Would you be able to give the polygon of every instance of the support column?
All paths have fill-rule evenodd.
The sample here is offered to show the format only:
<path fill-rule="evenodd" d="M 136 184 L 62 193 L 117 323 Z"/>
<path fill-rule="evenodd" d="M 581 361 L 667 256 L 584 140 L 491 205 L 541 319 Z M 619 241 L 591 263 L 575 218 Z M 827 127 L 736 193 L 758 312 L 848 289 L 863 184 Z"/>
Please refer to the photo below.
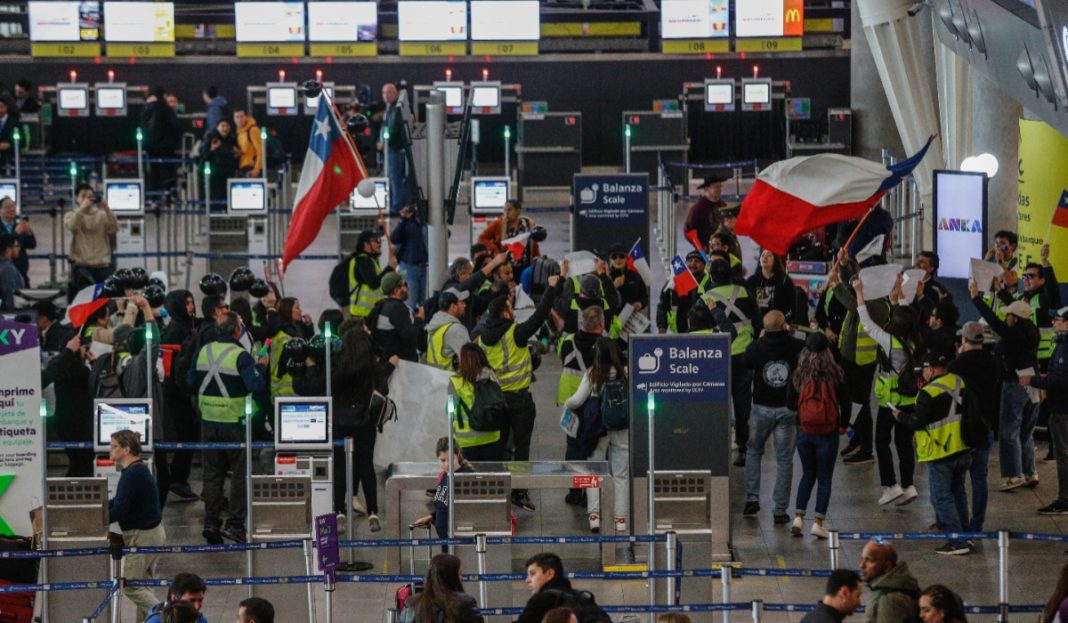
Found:
<path fill-rule="evenodd" d="M 853 136 L 853 155 L 875 161 L 881 161 L 881 149 L 888 149 L 898 158 L 904 157 L 904 150 L 884 91 L 878 77 L 878 71 L 860 19 L 858 5 L 854 1 L 851 5 L 850 78 L 850 105 L 853 112 L 854 131 Z"/>
<path fill-rule="evenodd" d="M 1017 171 L 1019 155 L 1019 120 L 1025 113 L 1022 105 L 1004 92 L 982 72 L 976 71 L 973 78 L 971 96 L 974 120 L 973 154 L 991 153 L 998 159 L 999 171 L 990 181 L 988 188 L 988 226 L 987 243 L 993 243 L 993 232 L 1002 229 L 1017 231 L 1018 176 Z"/>
<path fill-rule="evenodd" d="M 936 67 L 938 100 L 941 123 L 941 137 L 946 167 L 952 169 L 958 168 L 964 159 L 975 154 L 973 150 L 973 70 L 966 60 L 935 38 L 933 43 Z"/>

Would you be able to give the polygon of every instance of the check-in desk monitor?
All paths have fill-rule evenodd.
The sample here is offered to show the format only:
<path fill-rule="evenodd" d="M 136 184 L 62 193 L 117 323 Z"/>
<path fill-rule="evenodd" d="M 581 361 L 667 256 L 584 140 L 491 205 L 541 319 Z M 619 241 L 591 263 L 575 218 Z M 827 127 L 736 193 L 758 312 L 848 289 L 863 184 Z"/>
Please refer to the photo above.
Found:
<path fill-rule="evenodd" d="M 332 451 L 331 401 L 330 397 L 280 397 L 275 400 L 275 447 L 278 452 L 301 451 Z"/>
<path fill-rule="evenodd" d="M 110 449 L 111 434 L 124 430 L 131 430 L 139 435 L 143 452 L 151 452 L 153 445 L 151 399 L 104 399 L 94 401 L 94 450 L 99 453 L 108 453 Z"/>

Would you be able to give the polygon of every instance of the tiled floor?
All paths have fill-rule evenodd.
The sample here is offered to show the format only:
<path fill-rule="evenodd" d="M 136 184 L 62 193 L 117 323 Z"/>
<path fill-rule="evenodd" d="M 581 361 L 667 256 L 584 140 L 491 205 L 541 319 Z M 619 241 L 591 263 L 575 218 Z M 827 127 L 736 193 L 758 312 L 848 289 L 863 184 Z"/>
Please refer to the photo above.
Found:
<path fill-rule="evenodd" d="M 878 480 L 875 465 L 851 466 L 837 466 L 828 526 L 845 531 L 922 531 L 934 520 L 926 498 L 926 476 L 921 467 L 916 478 L 922 497 L 906 508 L 877 506 Z M 791 537 L 787 526 L 774 526 L 769 512 L 774 462 L 767 454 L 764 459 L 763 503 L 766 511 L 754 520 L 734 514 L 732 524 L 735 559 L 746 566 L 780 568 L 827 568 L 829 555 L 826 541 Z M 923 585 L 942 581 L 960 592 L 969 603 L 991 605 L 997 601 L 998 548 L 995 541 L 983 541 L 971 556 L 947 559 L 932 553 L 939 541 L 898 541 L 898 550 Z M 1056 478 L 1053 463 L 1038 464 L 1042 482 L 1035 490 L 1021 489 L 1009 494 L 991 491 L 987 527 L 1063 534 L 1068 528 L 1068 518 L 1040 517 L 1034 510 L 1055 498 Z M 1012 603 L 1043 604 L 1065 559 L 1063 545 L 1012 541 L 1009 550 L 1009 591 Z M 560 363 L 546 356 L 534 390 L 538 413 L 532 453 L 536 459 L 563 459 L 564 444 L 556 419 L 557 410 L 552 404 Z M 746 577 L 732 581 L 730 601 L 762 600 L 767 603 L 812 603 L 822 595 L 822 579 Z M 333 597 L 335 620 L 369 622 L 385 620 L 385 609 L 392 604 L 396 583 L 341 584 Z M 537 513 L 518 511 L 520 535 L 586 534 L 584 513 L 564 504 L 561 494 L 533 495 Z M 301 260 L 293 264 L 286 279 L 286 293 L 299 297 L 305 310 L 315 316 L 329 303 L 325 285 L 330 262 Z M 161 558 L 160 577 L 188 569 L 207 577 L 232 577 L 245 575 L 244 555 L 238 554 L 170 555 Z M 200 520 L 203 509 L 199 503 L 172 503 L 165 510 L 165 524 L 173 544 L 200 544 Z M 644 581 L 604 582 L 581 581 L 577 585 L 592 590 L 603 604 L 642 603 L 648 598 Z M 239 600 L 247 594 L 244 587 L 212 587 L 208 592 L 204 609 L 209 621 L 232 621 Z M 544 252 L 559 258 L 569 246 L 566 213 L 531 211 L 531 216 L 550 229 Z M 719 581 L 688 579 L 683 582 L 683 603 L 705 603 L 722 599 Z M 556 548 L 574 570 L 593 570 L 597 564 L 596 549 L 587 545 Z M 268 587 L 262 592 L 294 614 L 278 620 L 288 622 L 304 619 L 305 607 L 302 590 L 279 597 L 278 589 Z M 310 253 L 331 253 L 336 247 L 335 221 L 330 218 Z M 528 593 L 519 582 L 490 585 L 491 593 L 510 592 L 513 605 L 522 605 Z M 449 256 L 464 254 L 468 246 L 466 222 L 455 225 Z M 841 564 L 853 567 L 858 563 L 862 542 L 842 540 Z M 407 498 L 402 513 L 413 518 L 422 513 L 427 501 L 421 493 Z M 732 470 L 732 502 L 737 510 L 744 499 L 741 470 Z M 357 558 L 374 562 L 377 572 L 398 570 L 386 569 L 381 550 L 358 551 Z M 34 218 L 41 249 L 50 248 L 50 233 L 46 217 Z M 527 200 L 527 206 L 557 206 L 566 204 L 566 197 L 548 195 Z M 513 569 L 519 570 L 523 559 L 540 548 L 516 546 L 512 551 Z M 694 545 L 683 563 L 688 568 L 707 566 Z M 276 573 L 303 574 L 300 554 L 293 550 L 290 568 Z M 767 613 L 764 618 L 774 621 L 799 621 L 799 614 Z M 47 276 L 47 262 L 36 260 L 31 274 L 40 281 Z M 317 620 L 325 620 L 322 591 L 316 588 Z M 357 538 L 370 538 L 365 519 L 357 521 Z M 85 594 L 86 615 L 100 597 L 95 594 Z M 991 459 L 991 484 L 997 480 L 997 452 Z M 132 604 L 124 600 L 123 619 L 133 620 Z M 729 617 L 736 622 L 749 619 L 749 612 L 736 612 Z M 205 270 L 199 262 L 192 273 L 198 278 Z M 697 615 L 697 619 L 712 621 L 713 615 Z M 1045 441 L 1037 454 L 1045 456 Z M 795 483 L 801 467 L 795 464 Z M 1032 614 L 1014 616 L 1034 620 Z"/>

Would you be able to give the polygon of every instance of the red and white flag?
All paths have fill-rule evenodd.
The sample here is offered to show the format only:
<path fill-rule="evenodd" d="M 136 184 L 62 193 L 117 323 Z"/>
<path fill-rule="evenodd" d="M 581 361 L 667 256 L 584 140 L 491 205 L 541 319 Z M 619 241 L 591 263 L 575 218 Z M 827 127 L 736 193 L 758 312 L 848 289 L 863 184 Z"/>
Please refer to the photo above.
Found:
<path fill-rule="evenodd" d="M 526 232 L 502 241 L 501 245 L 503 249 L 509 251 L 515 260 L 518 261 L 522 256 L 528 243 L 530 236 L 530 232 Z"/>
<path fill-rule="evenodd" d="M 102 283 L 84 288 L 78 292 L 67 308 L 65 321 L 75 328 L 81 328 L 90 316 L 108 303 L 112 298 L 100 295 L 104 285 Z"/>
<path fill-rule="evenodd" d="M 801 235 L 829 224 L 861 218 L 888 191 L 902 181 L 924 158 L 933 136 L 920 151 L 906 160 L 887 166 L 861 158 L 831 154 L 797 157 L 777 162 L 762 170 L 742 204 L 736 227 L 737 234 L 749 236 L 761 246 L 779 255 L 786 254 L 791 243 Z"/>
<path fill-rule="evenodd" d="M 317 109 L 296 195 L 293 212 L 284 247 L 282 262 L 284 268 L 311 244 L 317 236 L 324 221 L 337 206 L 348 199 L 359 182 L 369 176 L 364 163 L 345 134 L 342 124 L 332 102 L 324 92 L 321 102 Z"/>
<path fill-rule="evenodd" d="M 634 243 L 628 254 L 627 261 L 627 268 L 638 273 L 647 286 L 652 286 L 653 282 L 653 276 L 649 265 L 641 249 L 640 238 Z"/>

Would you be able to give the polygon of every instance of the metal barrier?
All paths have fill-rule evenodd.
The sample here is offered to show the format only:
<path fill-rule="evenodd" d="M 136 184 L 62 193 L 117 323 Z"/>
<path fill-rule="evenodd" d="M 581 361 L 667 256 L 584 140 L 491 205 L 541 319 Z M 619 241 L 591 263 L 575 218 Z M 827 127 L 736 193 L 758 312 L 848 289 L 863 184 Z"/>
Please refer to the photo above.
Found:
<path fill-rule="evenodd" d="M 909 258 L 910 264 L 914 264 L 919 249 L 923 243 L 922 236 L 924 217 L 919 187 L 914 177 L 910 174 L 901 183 L 890 190 L 880 201 L 881 207 L 890 213 L 895 222 L 895 248 L 893 254 L 897 259 Z M 888 166 L 896 164 L 897 160 L 891 154 L 889 149 L 883 148 L 880 153 L 883 164 Z"/>

